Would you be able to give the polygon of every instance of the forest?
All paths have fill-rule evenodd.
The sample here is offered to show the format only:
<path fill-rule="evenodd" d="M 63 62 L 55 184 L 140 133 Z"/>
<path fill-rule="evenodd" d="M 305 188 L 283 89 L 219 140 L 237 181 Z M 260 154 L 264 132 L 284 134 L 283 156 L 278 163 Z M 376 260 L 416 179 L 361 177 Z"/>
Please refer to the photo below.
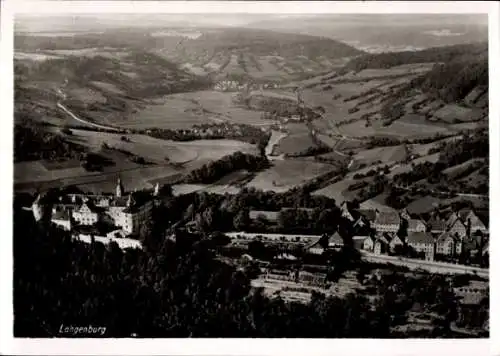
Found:
<path fill-rule="evenodd" d="M 487 43 L 477 43 L 473 44 L 463 44 L 450 46 L 429 48 L 418 51 L 411 51 L 393 52 L 374 54 L 368 54 L 357 57 L 348 62 L 343 69 L 344 72 L 349 70 L 360 71 L 364 69 L 383 69 L 405 64 L 424 63 L 447 63 L 459 57 L 462 58 L 474 59 L 479 55 L 487 54 L 488 48 Z"/>
<path fill-rule="evenodd" d="M 47 132 L 44 127 L 35 123 L 29 123 L 31 124 L 17 125 L 14 126 L 14 162 L 37 160 L 44 159 L 48 160 L 65 159 L 71 159 L 73 158 L 80 159 L 86 150 L 84 146 L 65 141 L 61 134 Z"/>
<path fill-rule="evenodd" d="M 238 151 L 233 154 L 223 157 L 219 160 L 210 162 L 197 169 L 191 171 L 181 180 L 185 183 L 202 183 L 206 184 L 213 183 L 229 174 L 239 170 L 245 170 L 251 172 L 256 172 L 270 166 L 266 156 L 258 156 L 250 154 L 245 154 Z"/>

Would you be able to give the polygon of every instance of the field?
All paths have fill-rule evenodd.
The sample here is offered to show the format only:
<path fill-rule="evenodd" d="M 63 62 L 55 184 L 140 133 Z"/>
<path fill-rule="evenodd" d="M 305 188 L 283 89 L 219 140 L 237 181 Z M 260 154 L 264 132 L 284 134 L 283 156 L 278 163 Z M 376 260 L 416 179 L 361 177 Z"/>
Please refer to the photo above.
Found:
<path fill-rule="evenodd" d="M 156 181 L 165 181 L 170 177 L 198 167 L 208 162 L 238 151 L 249 153 L 256 153 L 255 146 L 242 142 L 231 140 L 206 140 L 183 142 L 176 142 L 157 139 L 142 135 L 127 135 L 129 141 L 121 141 L 121 136 L 117 134 L 78 130 L 72 130 L 73 134 L 70 139 L 83 145 L 105 157 L 114 163 L 110 166 L 104 167 L 102 172 L 87 172 L 79 165 L 75 166 L 75 162 L 52 164 L 46 167 L 42 161 L 16 163 L 14 170 L 16 183 L 21 187 L 32 187 L 34 182 L 53 182 L 44 186 L 63 184 L 64 185 L 73 184 L 89 190 L 112 190 L 119 173 L 125 183 L 138 189 L 152 187 Z M 142 157 L 152 165 L 142 165 L 132 162 L 126 157 L 131 154 Z M 101 148 L 104 142 L 108 145 L 109 149 Z M 57 169 L 59 164 L 62 169 Z M 168 161 L 164 158 L 168 157 Z"/>
<path fill-rule="evenodd" d="M 377 161 L 381 161 L 385 164 L 390 164 L 393 162 L 403 161 L 407 155 L 405 145 L 397 145 L 399 146 L 379 147 L 375 148 L 358 152 L 353 158 L 358 165 L 363 163 L 369 166 Z"/>
<path fill-rule="evenodd" d="M 293 134 L 281 139 L 277 145 L 274 152 L 279 155 L 282 154 L 286 154 L 291 155 L 300 153 L 308 149 L 313 148 L 317 146 L 309 133 L 304 133 L 300 134 Z"/>
<path fill-rule="evenodd" d="M 467 122 L 471 121 L 475 121 L 479 120 L 482 116 L 482 110 L 478 109 L 468 108 L 460 106 L 456 104 L 448 104 L 434 112 L 434 116 L 443 121 L 449 123 Z"/>
<path fill-rule="evenodd" d="M 318 176 L 332 171 L 334 167 L 330 165 L 310 161 L 302 160 L 287 159 L 285 160 L 278 160 L 273 162 L 273 166 L 268 169 L 258 173 L 253 180 L 248 183 L 247 186 L 266 191 L 273 190 L 271 191 L 282 192 L 304 183 Z"/>
<path fill-rule="evenodd" d="M 347 189 L 350 185 L 356 182 L 355 180 L 346 178 L 340 181 L 325 187 L 312 193 L 313 195 L 324 196 L 335 200 L 339 204 L 345 200 L 349 200 L 352 196 L 352 192 L 348 192 Z"/>
<path fill-rule="evenodd" d="M 250 110 L 244 108 L 237 105 L 233 100 L 234 93 L 211 91 L 199 91 L 165 96 L 161 104 L 150 104 L 143 110 L 139 111 L 120 123 L 120 127 L 131 128 L 152 128 L 150 127 L 169 129 L 188 129 L 195 125 L 225 122 L 261 126 L 270 126 L 274 122 L 270 120 L 265 120 L 261 118 L 262 112 Z"/>

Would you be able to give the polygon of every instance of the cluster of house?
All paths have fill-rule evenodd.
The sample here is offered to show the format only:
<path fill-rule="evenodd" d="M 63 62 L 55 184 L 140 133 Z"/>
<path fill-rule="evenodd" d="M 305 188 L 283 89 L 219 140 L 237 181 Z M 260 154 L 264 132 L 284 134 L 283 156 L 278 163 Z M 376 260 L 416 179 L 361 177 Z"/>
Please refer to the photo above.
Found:
<path fill-rule="evenodd" d="M 156 184 L 153 195 L 142 192 L 130 192 L 126 194 L 120 179 L 118 179 L 114 195 L 72 194 L 64 194 L 59 196 L 56 202 L 47 203 L 43 202 L 40 195 L 35 200 L 31 207 L 35 220 L 48 219 L 54 224 L 68 231 L 90 230 L 100 223 L 108 227 L 107 232 L 99 236 L 94 233 L 81 234 L 84 241 L 91 235 L 95 238 L 99 238 L 104 242 L 108 242 L 114 238 L 119 239 L 139 234 L 140 226 L 150 218 L 154 204 L 154 199 L 159 193 L 159 185 Z"/>
<path fill-rule="evenodd" d="M 361 249 L 378 254 L 394 253 L 400 247 L 408 246 L 418 253 L 424 255 L 426 260 L 434 260 L 436 254 L 449 257 L 460 256 L 463 251 L 467 250 L 472 253 L 486 254 L 488 250 L 488 229 L 478 216 L 473 209 L 466 208 L 456 212 L 452 212 L 445 220 L 435 214 L 427 221 L 411 217 L 407 210 L 397 211 L 360 210 L 352 209 L 349 202 L 344 202 L 341 206 L 342 216 L 351 221 L 354 227 L 358 227 L 357 231 L 371 231 L 371 233 L 358 235 L 353 237 L 354 245 Z M 337 232 L 330 237 L 329 246 L 337 247 L 343 245 L 343 240 Z M 371 229 L 362 229 L 368 225 Z M 320 248 L 316 245 L 312 248 Z"/>
<path fill-rule="evenodd" d="M 226 80 L 222 80 L 214 85 L 214 90 L 221 91 L 234 91 L 241 90 L 245 89 L 245 85 L 238 82 L 239 81 Z"/>
<path fill-rule="evenodd" d="M 221 91 L 229 91 L 252 90 L 275 89 L 280 89 L 280 85 L 277 83 L 252 84 L 244 84 L 238 81 L 230 80 L 223 80 L 218 82 L 214 86 L 214 90 Z"/>
<path fill-rule="evenodd" d="M 460 256 L 463 251 L 484 255 L 488 254 L 489 243 L 488 238 L 489 234 L 488 229 L 473 209 L 463 209 L 457 212 L 453 212 L 446 218 L 440 218 L 436 213 L 427 221 L 412 217 L 405 209 L 401 211 L 355 210 L 349 202 L 344 202 L 341 206 L 342 216 L 351 222 L 355 232 L 353 238 L 354 246 L 359 249 L 376 254 L 392 254 L 409 247 L 427 260 L 434 260 L 436 255 L 440 255 L 451 258 Z M 238 232 L 228 234 L 234 245 L 243 246 L 256 239 L 270 245 L 276 245 L 293 246 L 300 245 L 312 254 L 321 254 L 328 248 L 333 249 L 342 247 L 344 243 L 342 236 L 337 232 L 328 237 L 328 245 L 317 235 L 283 234 L 255 234 Z M 251 220 L 265 219 L 272 222 L 278 219 L 278 212 L 256 211 L 250 211 Z"/>

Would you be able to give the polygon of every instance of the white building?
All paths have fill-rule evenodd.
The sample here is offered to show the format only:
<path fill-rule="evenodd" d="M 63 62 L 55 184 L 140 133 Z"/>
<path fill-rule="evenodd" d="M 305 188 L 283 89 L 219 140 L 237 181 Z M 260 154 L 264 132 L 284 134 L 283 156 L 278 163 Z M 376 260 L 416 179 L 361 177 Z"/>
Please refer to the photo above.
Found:
<path fill-rule="evenodd" d="M 138 234 L 140 227 L 151 216 L 154 204 L 154 200 L 152 196 L 144 192 L 140 193 L 130 193 L 125 196 L 125 192 L 120 180 L 118 180 L 114 195 L 99 195 L 73 194 L 62 196 L 58 204 L 55 204 L 52 212 L 51 221 L 67 230 L 71 230 L 75 225 L 92 226 L 101 221 L 111 224 L 120 229 L 127 234 Z M 34 214 L 36 218 L 40 219 L 43 210 L 38 198 L 35 204 Z M 154 191 L 153 196 L 159 195 L 159 187 L 157 183 Z"/>

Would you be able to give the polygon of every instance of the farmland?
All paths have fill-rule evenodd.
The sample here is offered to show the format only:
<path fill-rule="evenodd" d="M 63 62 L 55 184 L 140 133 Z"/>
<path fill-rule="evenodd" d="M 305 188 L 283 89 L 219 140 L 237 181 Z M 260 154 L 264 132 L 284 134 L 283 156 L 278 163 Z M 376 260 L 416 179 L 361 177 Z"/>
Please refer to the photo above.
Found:
<path fill-rule="evenodd" d="M 252 187 L 263 190 L 286 191 L 294 187 L 302 184 L 316 177 L 334 170 L 334 167 L 330 165 L 310 161 L 294 159 L 289 159 L 287 160 L 280 160 L 274 161 L 272 167 L 257 174 L 254 179 L 247 184 L 248 187 Z"/>
<path fill-rule="evenodd" d="M 118 174 L 133 187 L 140 188 L 152 186 L 151 180 L 162 180 L 175 174 L 182 173 L 237 151 L 248 153 L 256 153 L 255 146 L 242 142 L 230 140 L 205 140 L 185 142 L 175 142 L 157 139 L 143 135 L 128 135 L 126 140 L 122 140 L 122 136 L 117 134 L 82 130 L 72 130 L 73 134 L 69 137 L 70 141 L 76 142 L 105 157 L 113 163 L 108 167 L 104 167 L 103 172 L 87 172 L 79 164 L 75 166 L 74 161 L 69 168 L 53 169 L 47 169 L 42 162 L 23 162 L 16 164 L 14 170 L 16 183 L 21 183 L 26 187 L 31 182 L 57 181 L 65 185 L 71 184 L 91 189 L 101 189 L 105 191 L 112 188 Z M 128 159 L 130 155 L 144 158 L 149 164 L 143 165 L 133 162 Z M 104 142 L 108 148 L 103 148 Z M 66 166 L 61 163 L 62 167 Z"/>
<path fill-rule="evenodd" d="M 315 178 L 329 172 L 343 172 L 343 179 L 334 183 L 323 181 L 313 194 L 331 197 L 339 201 L 355 198 L 365 190 L 356 183 L 365 184 L 366 190 L 377 175 L 392 180 L 396 175 L 412 172 L 412 165 L 437 162 L 440 153 L 428 154 L 445 142 L 441 137 L 462 135 L 464 131 L 487 125 L 487 114 L 484 103 L 488 88 L 467 84 L 467 93 L 456 90 L 449 95 L 461 95 L 458 101 L 445 97 L 436 74 L 441 61 L 394 60 L 395 65 L 386 65 L 387 58 L 382 55 L 382 64 L 364 62 L 364 57 L 350 58 L 361 53 L 334 41 L 309 37 L 238 29 L 231 33 L 216 29 L 201 31 L 188 39 L 178 31 L 158 31 L 142 36 L 132 32 L 119 41 L 109 34 L 103 34 L 99 46 L 64 40 L 54 49 L 43 39 L 32 37 L 16 43 L 19 65 L 16 69 L 18 97 L 16 101 L 16 121 L 23 117 L 55 125 L 44 130 L 61 133 L 61 126 L 78 124 L 56 105 L 61 103 L 85 122 L 130 130 L 126 135 L 73 129 L 71 134 L 62 134 L 64 140 L 80 145 L 112 162 L 100 172 L 87 172 L 78 160 L 22 162 L 16 165 L 15 182 L 29 187 L 31 182 L 58 181 L 74 184 L 93 190 L 110 189 L 118 173 L 134 187 L 148 187 L 155 182 L 175 183 L 184 173 L 237 151 L 255 154 L 266 144 L 265 152 L 272 166 L 257 173 L 228 176 L 210 185 L 175 185 L 175 193 L 195 191 L 236 193 L 243 185 L 264 190 L 284 191 L 310 182 Z M 476 171 L 452 167 L 442 173 L 461 172 L 460 187 L 484 183 L 484 176 Z M 385 203 L 383 194 L 379 194 L 364 203 L 383 208 Z M 249 138 L 236 132 L 244 126 L 253 130 Z M 260 141 L 259 132 L 267 141 Z"/>

